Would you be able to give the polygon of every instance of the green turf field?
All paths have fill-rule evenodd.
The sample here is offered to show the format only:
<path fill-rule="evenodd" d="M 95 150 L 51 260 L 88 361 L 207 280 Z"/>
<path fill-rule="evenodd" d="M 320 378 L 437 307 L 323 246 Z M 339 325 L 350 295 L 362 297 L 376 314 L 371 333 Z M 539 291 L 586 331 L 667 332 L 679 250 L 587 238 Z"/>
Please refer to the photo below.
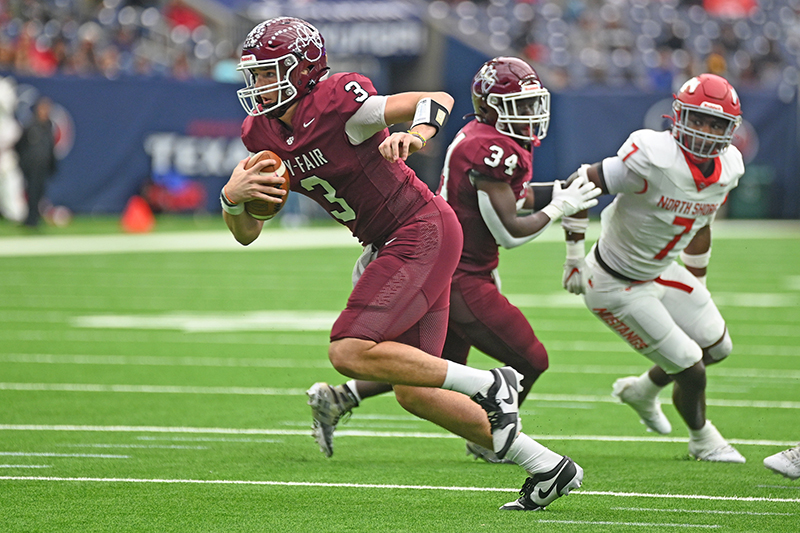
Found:
<path fill-rule="evenodd" d="M 728 322 L 735 348 L 728 360 L 708 371 L 709 418 L 749 461 L 745 465 L 700 463 L 688 459 L 686 430 L 665 395 L 665 412 L 675 428 L 669 437 L 648 435 L 632 410 L 611 400 L 614 379 L 643 372 L 649 365 L 560 287 L 563 247 L 556 232 L 502 255 L 503 292 L 523 309 L 550 352 L 551 368 L 537 383 L 521 411 L 525 431 L 549 447 L 576 460 L 586 471 L 583 487 L 538 513 L 498 512 L 497 507 L 515 498 L 526 474 L 516 466 L 481 463 L 465 457 L 463 441 L 404 412 L 389 395 L 367 401 L 337 433 L 335 455 L 326 460 L 310 436 L 310 414 L 304 392 L 314 381 L 342 381 L 326 360 L 327 330 L 349 294 L 350 272 L 360 249 L 342 229 L 270 230 L 251 248 L 240 248 L 218 223 L 161 222 L 153 235 L 119 235 L 113 222 L 76 221 L 71 227 L 30 235 L 0 225 L 0 531 L 175 531 L 362 532 L 657 531 L 694 530 L 800 532 L 800 480 L 792 482 L 763 468 L 762 459 L 800 441 L 800 226 L 794 223 L 774 225 L 720 224 L 716 233 L 708 285 Z M 492 361 L 476 351 L 471 357 L 472 365 L 490 369 Z"/>

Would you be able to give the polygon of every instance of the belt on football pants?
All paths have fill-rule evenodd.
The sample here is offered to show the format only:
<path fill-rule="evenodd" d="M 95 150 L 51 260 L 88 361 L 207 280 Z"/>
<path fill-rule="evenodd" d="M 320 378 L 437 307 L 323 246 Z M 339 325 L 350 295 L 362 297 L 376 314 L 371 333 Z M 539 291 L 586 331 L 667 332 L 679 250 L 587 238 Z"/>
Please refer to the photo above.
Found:
<path fill-rule="evenodd" d="M 652 281 L 660 284 L 669 287 L 685 291 L 689 294 L 693 292 L 694 288 L 684 283 L 671 280 L 665 280 L 659 277 L 651 280 L 636 280 L 623 275 L 612 269 L 602 258 L 599 252 L 599 240 L 594 249 L 595 258 L 602 269 L 614 278 L 631 283 L 636 284 L 646 283 Z"/>

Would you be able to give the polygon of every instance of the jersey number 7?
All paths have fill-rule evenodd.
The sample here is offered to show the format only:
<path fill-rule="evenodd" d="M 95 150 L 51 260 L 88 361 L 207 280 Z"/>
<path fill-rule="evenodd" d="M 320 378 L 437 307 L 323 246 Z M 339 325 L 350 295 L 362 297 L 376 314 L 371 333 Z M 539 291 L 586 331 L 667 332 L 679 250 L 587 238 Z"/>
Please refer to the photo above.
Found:
<path fill-rule="evenodd" d="M 671 224 L 684 227 L 683 231 L 675 236 L 653 259 L 659 260 L 663 259 L 675 246 L 680 239 L 686 234 L 690 232 L 694 223 L 695 219 L 680 217 L 676 217 Z"/>

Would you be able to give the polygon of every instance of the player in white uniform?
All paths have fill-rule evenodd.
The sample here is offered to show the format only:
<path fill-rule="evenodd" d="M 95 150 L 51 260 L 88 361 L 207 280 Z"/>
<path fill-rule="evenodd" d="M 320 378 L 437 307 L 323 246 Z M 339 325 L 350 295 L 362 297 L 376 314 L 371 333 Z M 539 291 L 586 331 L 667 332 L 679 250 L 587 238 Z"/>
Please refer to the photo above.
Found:
<path fill-rule="evenodd" d="M 584 258 L 584 236 L 588 221 L 586 212 L 565 219 L 562 223 L 567 235 L 567 256 L 562 285 L 571 293 L 582 294 L 589 310 L 630 345 L 656 364 L 642 376 L 618 379 L 614 385 L 613 395 L 634 408 L 651 431 L 666 434 L 672 429 L 656 398 L 661 389 L 674 381 L 672 402 L 690 430 L 689 451 L 697 460 L 742 463 L 746 461 L 706 418 L 706 366 L 721 361 L 732 351 L 732 342 L 723 319 L 704 284 L 711 250 L 711 221 L 745 170 L 740 152 L 731 145 L 732 136 L 741 121 L 741 108 L 737 93 L 723 77 L 705 73 L 686 82 L 673 103 L 673 128 L 669 131 L 640 130 L 633 132 L 615 155 L 591 166 L 583 165 L 576 174 L 585 175 L 606 193 L 618 195 L 601 214 L 601 236 Z M 675 261 L 680 256 L 685 268 Z"/>

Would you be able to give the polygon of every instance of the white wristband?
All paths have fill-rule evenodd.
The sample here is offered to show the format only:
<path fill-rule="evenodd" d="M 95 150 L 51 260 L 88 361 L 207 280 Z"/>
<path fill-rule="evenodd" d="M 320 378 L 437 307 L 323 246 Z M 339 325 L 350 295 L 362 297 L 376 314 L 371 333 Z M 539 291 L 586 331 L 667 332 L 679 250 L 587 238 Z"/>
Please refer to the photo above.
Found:
<path fill-rule="evenodd" d="M 589 218 L 563 217 L 561 221 L 561 225 L 563 229 L 571 233 L 578 233 L 585 234 L 588 229 L 589 223 Z"/>
<path fill-rule="evenodd" d="M 684 265 L 688 267 L 697 268 L 704 268 L 708 267 L 710 260 L 711 250 L 709 247 L 709 250 L 702 254 L 691 255 L 686 253 L 687 252 L 681 250 L 680 257 Z"/>
<path fill-rule="evenodd" d="M 572 260 L 577 260 L 585 258 L 585 245 L 584 247 L 585 239 L 580 240 L 576 241 L 566 240 L 566 250 L 567 248 L 566 258 Z"/>
<path fill-rule="evenodd" d="M 540 210 L 545 213 L 550 219 L 553 222 L 557 221 L 563 214 L 563 210 L 552 203 L 550 203 Z"/>
<path fill-rule="evenodd" d="M 220 194 L 220 201 L 222 209 L 226 212 L 232 215 L 238 215 L 244 212 L 244 204 L 233 204 L 228 200 L 223 187 Z"/>

